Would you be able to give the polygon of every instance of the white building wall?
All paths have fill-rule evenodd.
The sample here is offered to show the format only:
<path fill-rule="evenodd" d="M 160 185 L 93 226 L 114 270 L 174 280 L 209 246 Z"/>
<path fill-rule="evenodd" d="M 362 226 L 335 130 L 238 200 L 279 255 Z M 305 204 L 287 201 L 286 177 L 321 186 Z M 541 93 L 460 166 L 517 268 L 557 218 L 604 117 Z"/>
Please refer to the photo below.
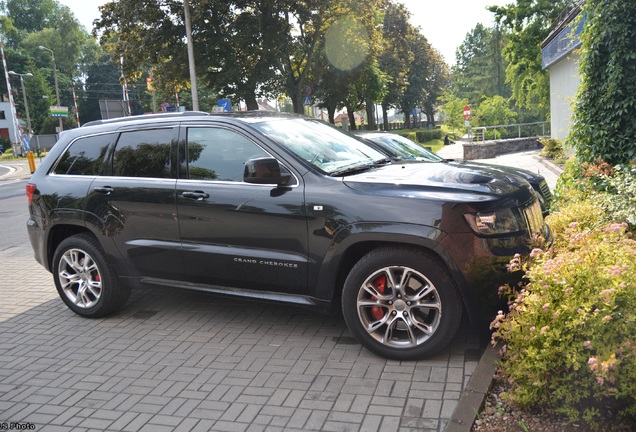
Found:
<path fill-rule="evenodd" d="M 8 129 L 9 133 L 9 138 L 12 143 L 16 141 L 15 120 L 12 115 L 11 106 L 11 102 L 0 102 L 0 111 L 4 111 L 4 119 L 0 119 L 0 129 Z"/>
<path fill-rule="evenodd" d="M 572 119 L 573 105 L 576 99 L 576 94 L 580 83 L 579 68 L 580 55 L 575 51 L 564 58 L 555 63 L 550 66 L 550 88 L 551 136 L 560 140 L 564 140 L 568 135 L 571 127 Z"/>

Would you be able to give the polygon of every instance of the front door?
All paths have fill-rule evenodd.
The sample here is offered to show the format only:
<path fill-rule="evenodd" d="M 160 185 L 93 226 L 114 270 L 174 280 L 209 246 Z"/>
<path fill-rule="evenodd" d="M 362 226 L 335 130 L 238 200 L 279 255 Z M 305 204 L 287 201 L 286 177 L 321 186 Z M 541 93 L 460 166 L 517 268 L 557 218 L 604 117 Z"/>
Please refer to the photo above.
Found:
<path fill-rule="evenodd" d="M 243 182 L 244 162 L 252 158 L 271 155 L 242 132 L 222 127 L 200 127 L 184 127 L 186 147 L 181 157 L 183 170 L 177 183 L 177 202 L 186 276 L 191 283 L 265 291 L 278 291 L 296 294 L 307 294 L 307 227 L 302 180 L 296 179 L 294 186 L 282 188 L 271 185 L 254 185 Z"/>

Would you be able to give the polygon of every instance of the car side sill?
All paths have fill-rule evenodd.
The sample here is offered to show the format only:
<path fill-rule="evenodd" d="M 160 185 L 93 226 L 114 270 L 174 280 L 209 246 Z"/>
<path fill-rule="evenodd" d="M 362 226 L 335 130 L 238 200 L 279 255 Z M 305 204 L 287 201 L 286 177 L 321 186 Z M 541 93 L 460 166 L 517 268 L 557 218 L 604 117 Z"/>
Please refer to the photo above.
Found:
<path fill-rule="evenodd" d="M 192 290 L 228 296 L 249 298 L 254 300 L 271 301 L 281 303 L 287 303 L 319 310 L 328 313 L 330 310 L 330 301 L 317 299 L 313 297 L 266 291 L 254 290 L 213 285 L 201 284 L 156 278 L 145 277 L 141 279 L 141 283 L 159 286 Z"/>

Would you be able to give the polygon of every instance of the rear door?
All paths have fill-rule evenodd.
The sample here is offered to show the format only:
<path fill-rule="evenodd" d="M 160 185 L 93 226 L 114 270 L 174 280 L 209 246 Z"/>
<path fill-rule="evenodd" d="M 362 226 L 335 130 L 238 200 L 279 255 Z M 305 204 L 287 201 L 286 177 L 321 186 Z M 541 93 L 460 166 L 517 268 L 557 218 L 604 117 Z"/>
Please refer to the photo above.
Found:
<path fill-rule="evenodd" d="M 186 276 L 192 283 L 258 290 L 305 294 L 307 290 L 307 224 L 304 206 L 304 186 L 299 176 L 294 176 L 294 186 L 282 188 L 270 185 L 256 185 L 243 182 L 244 162 L 251 158 L 270 156 L 264 147 L 246 133 L 228 126 L 184 126 L 181 132 L 185 144 L 184 151 L 180 156 L 182 170 L 177 185 L 177 201 Z"/>
<path fill-rule="evenodd" d="M 178 133 L 178 126 L 151 128 L 120 132 L 105 175 L 96 178 L 91 185 L 88 197 L 88 206 L 99 221 L 103 235 L 110 237 L 128 265 L 139 276 L 166 279 L 178 278 L 183 272 L 175 194 L 177 169 L 175 165 Z"/>

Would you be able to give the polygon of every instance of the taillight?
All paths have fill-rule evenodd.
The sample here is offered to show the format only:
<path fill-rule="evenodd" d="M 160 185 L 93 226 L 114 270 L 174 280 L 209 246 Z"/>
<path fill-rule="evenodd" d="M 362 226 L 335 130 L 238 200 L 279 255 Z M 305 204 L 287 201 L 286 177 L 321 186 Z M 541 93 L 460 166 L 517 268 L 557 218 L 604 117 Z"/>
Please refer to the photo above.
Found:
<path fill-rule="evenodd" d="M 36 185 L 35 184 L 27 183 L 26 188 L 26 193 L 28 205 L 31 205 L 33 197 L 33 195 L 36 189 Z"/>

